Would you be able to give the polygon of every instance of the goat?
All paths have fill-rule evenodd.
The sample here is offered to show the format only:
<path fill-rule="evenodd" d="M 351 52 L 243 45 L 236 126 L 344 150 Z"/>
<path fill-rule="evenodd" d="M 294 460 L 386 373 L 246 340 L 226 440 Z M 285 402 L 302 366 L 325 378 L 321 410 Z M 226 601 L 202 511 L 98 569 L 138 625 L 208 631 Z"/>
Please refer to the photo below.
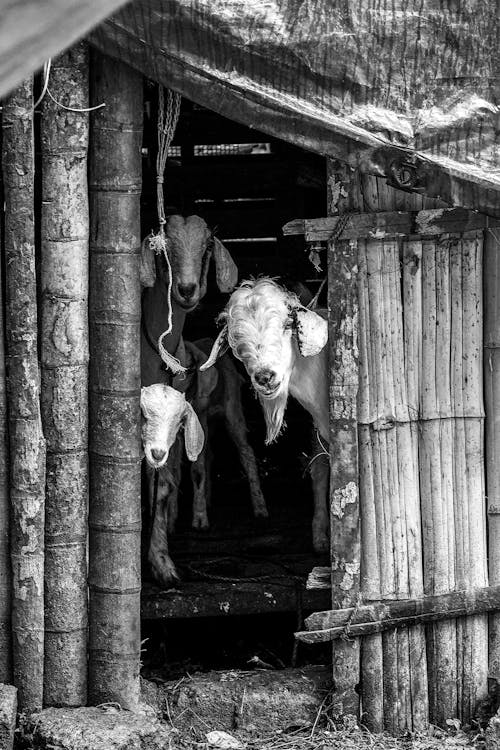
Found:
<path fill-rule="evenodd" d="M 148 238 L 143 242 L 141 251 L 140 276 L 142 288 L 141 377 L 143 386 L 168 381 L 169 377 L 163 368 L 157 344 L 159 338 L 167 328 L 170 314 L 172 321 L 172 330 L 163 340 L 166 351 L 173 355 L 180 345 L 186 314 L 195 308 L 206 293 L 209 262 L 214 259 L 218 287 L 223 292 L 232 291 L 237 281 L 237 268 L 228 251 L 218 239 L 213 236 L 204 220 L 197 216 L 184 217 L 172 214 L 168 219 L 165 227 L 166 251 L 171 269 L 171 280 L 166 260 L 161 253 L 157 253 Z"/>
<path fill-rule="evenodd" d="M 177 513 L 177 497 L 180 474 L 180 458 L 182 449 L 175 437 L 183 421 L 187 417 L 185 429 L 186 453 L 192 462 L 191 473 L 193 484 L 193 527 L 203 529 L 208 527 L 207 504 L 210 494 L 210 474 L 207 445 L 201 447 L 194 457 L 193 440 L 188 444 L 189 435 L 196 432 L 189 421 L 191 412 L 196 415 L 201 433 L 208 437 L 214 418 L 223 418 L 229 434 L 238 449 L 242 465 L 248 479 L 255 516 L 267 517 L 267 508 L 261 491 L 255 456 L 247 440 L 245 422 L 241 404 L 241 378 L 229 357 L 223 357 L 219 362 L 216 369 L 205 373 L 195 370 L 194 375 L 188 375 L 187 401 L 184 395 L 166 385 L 157 384 L 142 389 L 144 402 L 143 415 L 146 421 L 143 430 L 143 439 L 147 465 L 150 499 L 154 494 L 154 469 L 162 469 L 157 481 L 156 509 L 148 556 L 155 578 L 164 585 L 170 585 L 175 577 L 175 569 L 168 554 L 168 533 L 174 529 Z M 183 360 L 197 368 L 204 363 L 213 343 L 212 339 L 203 339 L 195 343 L 185 342 L 185 354 Z M 180 397 L 176 401 L 172 395 L 172 391 Z"/>
<path fill-rule="evenodd" d="M 168 552 L 168 536 L 167 531 L 169 514 L 177 504 L 176 500 L 179 486 L 182 448 L 179 438 L 179 431 L 183 426 L 186 454 L 191 462 L 196 462 L 204 446 L 205 436 L 199 420 L 193 408 L 186 399 L 184 394 L 165 384 L 154 384 L 141 388 L 141 408 L 143 417 L 142 432 L 143 447 L 147 464 L 151 525 L 148 555 L 154 577 L 168 587 L 179 578 Z M 155 472 L 159 472 L 156 478 L 157 485 L 155 497 Z"/>
<path fill-rule="evenodd" d="M 320 441 L 328 445 L 329 437 L 328 363 L 328 327 L 325 313 L 309 310 L 302 305 L 296 295 L 284 289 L 270 278 L 263 277 L 256 280 L 246 280 L 234 291 L 219 318 L 224 324 L 206 363 L 200 368 L 203 372 L 213 365 L 221 352 L 229 346 L 235 357 L 244 364 L 263 409 L 267 429 L 266 444 L 273 442 L 282 430 L 285 410 L 289 394 L 297 400 L 311 415 Z M 313 545 L 317 552 L 327 551 L 329 544 L 328 485 L 329 467 L 322 455 L 311 462 L 314 498 Z"/>

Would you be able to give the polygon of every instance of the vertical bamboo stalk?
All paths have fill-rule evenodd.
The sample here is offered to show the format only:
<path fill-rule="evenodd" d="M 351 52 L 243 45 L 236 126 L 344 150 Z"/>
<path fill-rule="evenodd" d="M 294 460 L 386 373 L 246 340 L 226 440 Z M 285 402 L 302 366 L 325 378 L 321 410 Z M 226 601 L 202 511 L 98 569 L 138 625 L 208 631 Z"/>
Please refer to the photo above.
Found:
<path fill-rule="evenodd" d="M 483 281 L 484 289 L 484 367 L 486 430 L 485 448 L 488 509 L 489 585 L 500 585 L 500 462 L 497 458 L 500 454 L 500 229 L 490 229 L 485 232 Z M 500 613 L 492 613 L 489 618 L 489 678 L 500 684 Z"/>
<path fill-rule="evenodd" d="M 90 330 L 91 335 L 90 402 L 90 545 L 89 577 L 90 599 L 89 693 L 91 702 L 116 701 L 126 708 L 136 707 L 139 697 L 140 617 L 140 398 L 140 295 L 139 272 L 142 115 L 142 77 L 130 68 L 97 53 L 92 65 L 93 104 L 105 102 L 106 106 L 93 113 L 90 162 L 91 254 Z"/>
<path fill-rule="evenodd" d="M 41 354 L 42 368 L 42 418 L 47 447 L 45 554 L 45 644 L 44 705 L 86 706 L 87 694 L 87 582 L 88 424 L 88 247 L 89 231 L 87 179 L 88 113 L 69 112 L 47 97 L 44 104 L 41 132 L 42 154 L 42 239 L 41 306 L 42 328 Z M 51 70 L 51 92 L 57 101 L 75 109 L 88 108 L 88 48 L 82 42 L 53 62 Z"/>
<path fill-rule="evenodd" d="M 453 390 L 455 402 L 455 461 L 454 470 L 460 492 L 456 492 L 456 515 L 460 522 L 463 538 L 457 539 L 456 564 L 457 582 L 461 589 L 487 585 L 486 525 L 483 450 L 483 409 L 482 356 L 481 352 L 482 334 L 482 237 L 471 233 L 463 235 L 457 246 L 457 262 L 461 267 L 461 288 L 456 290 L 462 310 L 461 321 L 462 356 L 460 367 L 452 368 L 457 377 Z M 459 661 L 459 717 L 468 724 L 474 716 L 477 704 L 487 696 L 487 618 L 484 614 L 471 617 L 457 619 L 457 630 Z"/>
<path fill-rule="evenodd" d="M 5 356 L 5 327 L 4 314 L 3 271 L 4 249 L 2 245 L 1 249 L 0 272 L 0 682 L 10 683 L 12 679 L 11 599 L 12 578 L 11 573 L 10 548 L 9 474 L 8 447 L 7 410 Z M 4 203 L 4 191 L 0 188 L 0 206 Z M 0 226 L 0 239 L 3 235 L 3 227 Z M 3 211 L 1 213 L 3 225 Z"/>
<path fill-rule="evenodd" d="M 420 476 L 424 555 L 424 585 L 426 594 L 440 594 L 455 587 L 454 549 L 455 531 L 453 515 L 454 484 L 453 479 L 453 430 L 451 422 L 451 399 L 449 388 L 451 325 L 450 295 L 448 289 L 448 277 L 450 273 L 449 253 L 440 253 L 434 241 L 425 241 L 422 245 L 422 316 L 423 324 L 420 408 L 422 420 L 420 427 Z M 457 713 L 456 624 L 452 621 L 445 621 L 428 627 L 429 700 L 431 720 L 440 724 Z M 439 332 L 442 328 L 445 332 L 443 337 Z"/>
<path fill-rule="evenodd" d="M 12 621 L 14 684 L 18 687 L 19 710 L 30 711 L 41 708 L 43 693 L 44 594 L 43 588 L 44 544 L 45 443 L 42 432 L 39 401 L 40 387 L 37 351 L 37 317 L 34 234 L 34 165 L 32 80 L 26 80 L 5 101 L 3 112 L 3 151 L 2 156 L 5 196 L 6 318 L 7 342 L 7 381 L 10 446 L 11 554 L 13 578 Z"/>

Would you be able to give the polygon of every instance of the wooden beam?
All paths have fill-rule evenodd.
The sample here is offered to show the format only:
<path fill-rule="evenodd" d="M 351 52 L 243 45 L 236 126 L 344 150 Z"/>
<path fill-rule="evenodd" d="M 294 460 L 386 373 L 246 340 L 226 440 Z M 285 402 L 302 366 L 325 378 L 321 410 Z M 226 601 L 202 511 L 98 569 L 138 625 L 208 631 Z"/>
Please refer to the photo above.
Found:
<path fill-rule="evenodd" d="M 357 213 L 350 215 L 338 239 L 344 240 L 358 238 L 382 239 L 388 237 L 413 235 L 430 236 L 450 232 L 463 232 L 479 230 L 500 225 L 500 221 L 479 213 L 461 208 L 436 209 L 406 212 L 395 211 L 368 213 Z M 283 228 L 283 235 L 304 235 L 306 242 L 321 241 L 327 242 L 334 235 L 340 220 L 339 216 L 312 219 L 297 219 L 287 223 Z"/>
<path fill-rule="evenodd" d="M 298 640 L 308 643 L 320 643 L 335 640 L 344 636 L 352 638 L 410 626 L 420 623 L 425 623 L 500 610 L 500 585 L 462 591 L 458 591 L 415 599 L 376 602 L 346 609 L 316 612 L 308 617 L 305 622 L 307 630 L 295 634 Z"/>

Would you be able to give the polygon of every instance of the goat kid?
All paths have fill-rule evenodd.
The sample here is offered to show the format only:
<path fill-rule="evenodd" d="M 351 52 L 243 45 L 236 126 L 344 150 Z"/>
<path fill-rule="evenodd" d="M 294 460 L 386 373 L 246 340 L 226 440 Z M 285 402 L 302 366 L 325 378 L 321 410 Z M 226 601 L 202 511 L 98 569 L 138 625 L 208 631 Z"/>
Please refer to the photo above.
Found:
<path fill-rule="evenodd" d="M 311 415 L 317 432 L 324 444 L 329 443 L 328 367 L 328 329 L 325 313 L 314 312 L 302 306 L 296 295 L 284 289 L 271 279 L 264 277 L 256 280 L 244 281 L 232 294 L 220 318 L 224 326 L 216 341 L 207 361 L 200 369 L 204 371 L 214 364 L 221 352 L 229 346 L 235 357 L 244 364 L 263 409 L 267 430 L 266 444 L 273 442 L 282 430 L 285 410 L 289 394 L 297 400 Z M 329 547 L 328 478 L 329 466 L 322 455 L 311 462 L 314 498 L 313 545 L 317 552 L 326 552 Z"/>
<path fill-rule="evenodd" d="M 178 580 L 177 570 L 168 553 L 168 517 L 177 512 L 177 497 L 180 478 L 182 446 L 179 434 L 183 427 L 186 454 L 191 462 L 197 462 L 204 446 L 205 436 L 200 422 L 193 408 L 186 399 L 184 394 L 165 384 L 155 384 L 141 388 L 141 408 L 143 417 L 142 432 L 142 440 L 146 462 L 150 507 L 151 529 L 148 552 L 148 559 L 155 579 L 167 587 Z M 158 471 L 156 494 L 155 498 L 155 475 Z"/>
<path fill-rule="evenodd" d="M 241 378 L 229 357 L 223 357 L 215 369 L 202 373 L 197 370 L 206 360 L 213 343 L 213 339 L 203 339 L 195 343 L 185 342 L 176 353 L 191 370 L 186 376 L 174 378 L 173 387 L 157 384 L 142 389 L 144 403 L 143 414 L 145 421 L 143 429 L 143 443 L 148 466 L 149 496 L 154 497 L 154 469 L 158 469 L 156 512 L 152 510 L 153 528 L 148 555 L 154 577 L 163 585 L 169 586 L 174 579 L 171 560 L 168 554 L 168 534 L 174 530 L 177 517 L 177 502 L 181 468 L 182 448 L 179 438 L 174 440 L 185 418 L 184 431 L 188 458 L 192 461 L 191 476 L 193 487 L 193 528 L 208 529 L 207 507 L 210 496 L 210 456 L 207 440 L 193 457 L 193 441 L 188 439 L 192 432 L 189 419 L 191 412 L 196 416 L 201 434 L 208 437 L 215 418 L 222 418 L 228 432 L 238 451 L 243 469 L 248 479 L 254 515 L 258 517 L 267 517 L 267 508 L 261 489 L 255 455 L 247 440 L 246 425 L 241 403 Z M 178 391 L 177 387 L 186 389 L 185 394 Z M 175 401 L 172 391 L 180 397 Z"/>

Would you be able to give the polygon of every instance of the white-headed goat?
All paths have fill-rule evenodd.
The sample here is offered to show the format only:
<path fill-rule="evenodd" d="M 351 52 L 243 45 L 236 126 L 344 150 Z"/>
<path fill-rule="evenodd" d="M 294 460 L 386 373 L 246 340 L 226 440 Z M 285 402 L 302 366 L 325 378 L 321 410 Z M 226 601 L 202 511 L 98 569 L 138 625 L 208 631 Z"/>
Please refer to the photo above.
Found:
<path fill-rule="evenodd" d="M 263 409 L 267 430 L 267 444 L 276 439 L 282 429 L 284 414 L 289 394 L 300 402 L 311 415 L 320 440 L 327 444 L 329 440 L 328 361 L 328 325 L 323 315 L 304 307 L 296 296 L 266 277 L 243 282 L 232 294 L 220 318 L 224 325 L 202 370 L 209 368 L 216 360 L 219 353 L 229 345 L 233 353 L 245 366 Z M 326 455 L 319 455 L 311 464 L 315 505 L 313 521 L 313 543 L 316 550 L 322 553 L 328 549 L 328 464 Z"/>
<path fill-rule="evenodd" d="M 165 384 L 153 384 L 141 389 L 141 408 L 143 417 L 142 438 L 147 467 L 149 491 L 151 526 L 148 555 L 154 577 L 160 582 L 168 586 L 178 578 L 175 567 L 168 553 L 168 517 L 177 512 L 177 498 L 180 476 L 182 447 L 179 437 L 179 432 L 183 427 L 186 454 L 191 462 L 197 462 L 204 446 L 205 438 L 201 424 L 192 406 L 186 399 L 184 394 Z"/>
<path fill-rule="evenodd" d="M 213 343 L 212 339 L 203 339 L 195 343 L 184 342 L 186 352 L 181 358 L 193 368 L 184 378 L 188 401 L 183 394 L 166 385 L 156 384 L 142 389 L 143 429 L 143 442 L 147 465 L 151 511 L 154 517 L 148 556 L 154 576 L 161 584 L 169 586 L 176 577 L 175 568 L 168 554 L 168 532 L 173 530 L 177 516 L 177 502 L 182 446 L 176 435 L 183 424 L 187 457 L 192 461 L 191 472 L 193 487 L 193 528 L 203 529 L 208 527 L 207 506 L 210 495 L 210 468 L 207 447 L 212 421 L 220 417 L 237 449 L 242 467 L 247 477 L 255 516 L 267 517 L 267 509 L 260 485 L 255 455 L 246 437 L 246 424 L 241 403 L 241 378 L 229 356 L 222 358 L 215 369 L 200 373 L 198 367 L 204 363 Z M 160 470 L 157 479 L 156 503 L 154 502 L 155 470 Z M 203 445 L 203 434 L 207 440 Z"/>

